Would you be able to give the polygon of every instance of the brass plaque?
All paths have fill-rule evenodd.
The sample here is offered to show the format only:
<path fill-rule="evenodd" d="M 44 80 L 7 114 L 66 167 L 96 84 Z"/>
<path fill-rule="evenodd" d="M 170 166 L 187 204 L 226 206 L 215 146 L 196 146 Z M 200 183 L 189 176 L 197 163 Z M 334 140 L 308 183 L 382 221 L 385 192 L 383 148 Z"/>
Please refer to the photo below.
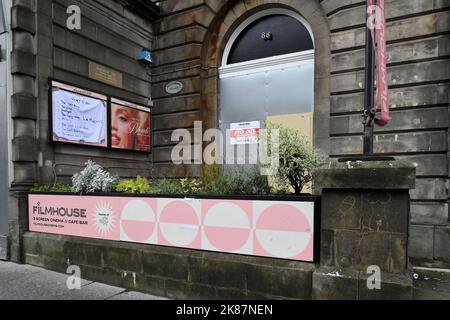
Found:
<path fill-rule="evenodd" d="M 123 88 L 123 77 L 122 73 L 118 72 L 107 67 L 90 61 L 89 64 L 89 77 L 96 80 L 116 87 Z"/>

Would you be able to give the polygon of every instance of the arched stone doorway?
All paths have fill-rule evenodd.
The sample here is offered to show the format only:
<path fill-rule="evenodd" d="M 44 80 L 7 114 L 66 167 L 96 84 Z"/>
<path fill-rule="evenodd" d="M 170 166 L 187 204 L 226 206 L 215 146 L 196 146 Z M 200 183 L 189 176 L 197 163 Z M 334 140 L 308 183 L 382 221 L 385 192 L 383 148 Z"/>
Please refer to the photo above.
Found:
<path fill-rule="evenodd" d="M 301 22 L 311 35 L 314 46 L 313 50 L 305 61 L 309 59 L 313 64 L 313 93 L 311 110 L 313 111 L 313 126 L 312 139 L 315 146 L 321 149 L 324 153 L 329 154 L 330 146 L 330 67 L 331 63 L 330 40 L 330 34 L 328 20 L 319 2 L 315 0 L 296 1 L 282 0 L 275 2 L 268 0 L 262 0 L 255 6 L 243 8 L 241 1 L 230 1 L 221 8 L 220 12 L 210 24 L 210 29 L 205 39 L 202 55 L 202 118 L 205 130 L 220 127 L 222 95 L 221 78 L 223 71 L 233 72 L 233 70 L 223 70 L 223 66 L 228 64 L 232 45 L 245 28 L 255 21 L 254 18 L 263 17 L 270 13 L 282 12 L 286 15 Z M 236 58 L 237 64 L 243 62 Z M 281 55 L 290 53 L 282 52 Z M 301 108 L 296 111 L 301 112 Z"/>
<path fill-rule="evenodd" d="M 314 85 L 314 43 L 312 31 L 307 21 L 300 15 L 294 11 L 282 8 L 272 8 L 260 11 L 248 18 L 235 29 L 226 45 L 219 70 L 219 126 L 224 134 L 231 129 L 231 136 L 227 142 L 233 145 L 251 145 L 254 137 L 250 134 L 263 127 L 265 122 L 278 123 L 298 130 L 312 141 L 313 137 Z M 239 137 L 234 136 L 234 132 L 243 132 Z"/>

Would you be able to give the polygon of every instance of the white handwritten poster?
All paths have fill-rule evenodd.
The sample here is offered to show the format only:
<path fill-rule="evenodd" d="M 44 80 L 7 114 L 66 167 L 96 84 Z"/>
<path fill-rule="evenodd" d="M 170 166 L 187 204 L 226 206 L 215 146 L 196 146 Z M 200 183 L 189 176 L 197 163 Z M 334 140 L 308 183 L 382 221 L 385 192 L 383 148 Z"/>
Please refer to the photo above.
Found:
<path fill-rule="evenodd" d="M 84 144 L 107 147 L 106 133 L 107 129 L 107 104 L 105 100 L 94 98 L 63 90 L 57 88 L 53 88 L 53 130 L 54 140 L 60 142 L 64 142 Z"/>

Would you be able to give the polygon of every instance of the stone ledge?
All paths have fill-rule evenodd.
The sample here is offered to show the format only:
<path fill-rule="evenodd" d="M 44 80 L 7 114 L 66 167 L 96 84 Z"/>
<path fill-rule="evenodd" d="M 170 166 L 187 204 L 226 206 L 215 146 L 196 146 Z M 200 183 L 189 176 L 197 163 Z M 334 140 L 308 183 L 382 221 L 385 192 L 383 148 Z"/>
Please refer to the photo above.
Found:
<path fill-rule="evenodd" d="M 110 241 L 55 235 L 28 232 L 24 236 L 24 244 L 25 262 L 40 267 L 65 273 L 68 264 L 80 266 L 83 276 L 88 279 L 177 299 L 252 299 L 256 297 L 284 299 L 312 299 L 312 276 L 316 266 L 312 264 L 286 260 L 226 254 L 157 246 Z"/>
<path fill-rule="evenodd" d="M 313 273 L 313 299 L 318 300 L 358 300 L 358 288 L 359 272 L 351 269 L 339 269 L 331 267 L 321 267 Z"/>
<path fill-rule="evenodd" d="M 351 269 L 341 269 L 330 267 L 321 267 L 314 272 L 313 279 L 313 299 L 322 300 L 412 300 L 413 296 L 413 282 L 411 276 L 407 274 L 397 274 L 381 273 L 381 289 L 369 290 L 367 286 L 367 280 L 369 275 L 364 272 Z"/>
<path fill-rule="evenodd" d="M 369 189 L 376 190 L 380 189 L 401 190 L 415 189 L 416 179 L 416 168 L 412 163 L 401 161 L 377 161 L 353 162 L 349 161 L 344 163 L 335 162 L 331 162 L 326 166 L 316 171 L 314 178 L 314 183 L 316 187 L 324 189 Z"/>
<path fill-rule="evenodd" d="M 160 7 L 151 1 L 135 0 L 129 1 L 131 0 L 115 0 L 118 2 L 126 8 L 135 13 L 146 19 L 150 19 L 148 20 L 153 21 L 160 17 Z"/>

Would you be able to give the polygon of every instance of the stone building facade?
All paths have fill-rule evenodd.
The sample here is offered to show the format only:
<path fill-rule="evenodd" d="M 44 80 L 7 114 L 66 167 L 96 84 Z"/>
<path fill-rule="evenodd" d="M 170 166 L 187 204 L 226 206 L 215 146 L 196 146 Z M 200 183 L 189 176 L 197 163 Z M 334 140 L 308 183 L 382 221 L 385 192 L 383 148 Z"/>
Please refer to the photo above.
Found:
<path fill-rule="evenodd" d="M 315 69 L 314 144 L 334 159 L 346 156 L 360 155 L 363 147 L 361 113 L 363 107 L 365 23 L 365 1 L 355 0 L 235 0 L 231 1 L 205 0 L 178 1 L 161 1 L 161 20 L 155 24 L 155 65 L 152 76 L 156 126 L 154 160 L 161 165 L 170 163 L 170 145 L 167 138 L 173 126 L 190 127 L 195 120 L 201 120 L 212 128 L 217 126 L 220 87 L 218 74 L 224 49 L 231 35 L 245 19 L 262 10 L 274 8 L 284 8 L 301 14 L 311 27 L 315 42 Z M 414 265 L 449 268 L 450 258 L 450 240 L 448 196 L 448 172 L 449 86 L 450 73 L 449 60 L 450 2 L 445 0 L 387 0 L 389 81 L 392 112 L 392 121 L 388 126 L 376 129 L 375 154 L 388 155 L 417 163 L 417 186 L 411 197 L 410 257 Z M 184 83 L 185 91 L 176 97 L 168 96 L 163 89 L 170 80 L 179 80 Z M 199 173 L 191 168 L 176 174 Z"/>
<path fill-rule="evenodd" d="M 194 130 L 194 121 L 203 121 L 203 130 L 219 127 L 221 83 L 219 75 L 224 53 L 231 37 L 246 20 L 262 11 L 283 10 L 302 17 L 308 25 L 314 41 L 314 106 L 312 139 L 314 144 L 333 159 L 362 154 L 362 128 L 360 115 L 363 104 L 364 66 L 365 0 L 164 0 L 155 5 L 149 1 L 101 0 L 2 0 L 4 29 L 0 20 L 0 42 L 2 46 L 0 65 L 0 96 L 2 103 L 0 126 L 2 149 L 0 155 L 0 245 L 8 237 L 10 259 L 21 262 L 22 235 L 27 231 L 26 203 L 25 192 L 35 183 L 65 182 L 91 158 L 119 176 L 181 177 L 202 175 L 202 165 L 176 166 L 171 163 L 172 131 L 179 128 Z M 392 107 L 392 123 L 376 130 L 375 149 L 377 154 L 390 155 L 417 163 L 417 186 L 411 197 L 410 257 L 415 266 L 450 268 L 449 193 L 449 160 L 450 0 L 387 0 L 388 24 L 389 76 Z M 48 136 L 49 77 L 148 106 L 152 100 L 153 153 L 147 155 L 64 145 L 50 145 Z M 101 64 L 123 74 L 123 88 L 89 78 L 89 61 Z M 81 30 L 68 30 L 65 25 L 67 17 L 66 8 L 72 4 L 80 5 L 83 24 Z M 150 70 L 136 61 L 141 49 L 150 47 L 154 55 L 154 66 Z M 166 86 L 173 81 L 182 82 L 182 90 L 175 94 L 167 93 Z"/>

